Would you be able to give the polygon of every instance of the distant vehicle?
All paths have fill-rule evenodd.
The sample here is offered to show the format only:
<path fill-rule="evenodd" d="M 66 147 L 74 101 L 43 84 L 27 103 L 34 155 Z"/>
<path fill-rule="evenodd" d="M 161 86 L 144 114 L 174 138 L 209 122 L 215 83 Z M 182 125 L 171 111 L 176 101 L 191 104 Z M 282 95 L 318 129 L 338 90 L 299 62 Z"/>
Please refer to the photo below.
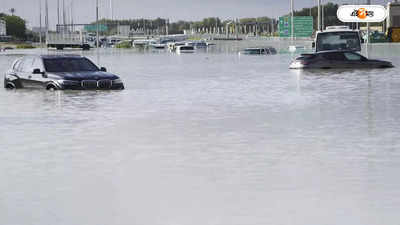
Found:
<path fill-rule="evenodd" d="M 305 46 L 301 46 L 297 45 L 299 46 L 294 45 L 290 45 L 288 49 L 290 53 L 291 52 L 301 51 L 305 50 Z"/>
<path fill-rule="evenodd" d="M 186 42 L 171 42 L 167 44 L 169 50 L 172 51 L 176 51 L 176 50 L 178 46 L 182 46 L 186 45 Z"/>
<path fill-rule="evenodd" d="M 150 43 L 150 45 L 149 46 L 155 49 L 161 49 L 159 50 L 164 49 L 165 49 L 167 45 L 166 44 L 154 43 Z"/>
<path fill-rule="evenodd" d="M 137 39 L 139 40 L 134 40 L 133 42 L 133 46 L 136 48 L 144 48 L 148 46 L 150 44 L 151 40 L 147 39 Z"/>
<path fill-rule="evenodd" d="M 275 48 L 269 46 L 267 47 L 263 47 L 251 48 L 247 48 L 240 52 L 239 53 L 239 54 L 252 55 L 273 55 L 277 54 L 277 52 Z"/>
<path fill-rule="evenodd" d="M 62 90 L 66 89 L 81 90 L 85 90 L 89 89 L 96 90 L 120 90 L 124 89 L 124 85 L 119 77 L 111 73 L 106 72 L 106 67 L 98 68 L 95 64 L 85 57 L 74 55 L 42 55 L 40 56 L 26 56 L 16 60 L 12 65 L 12 67 L 6 72 L 4 80 L 4 87 L 8 89 L 21 88 L 40 88 L 50 90 Z"/>
<path fill-rule="evenodd" d="M 154 40 L 152 40 L 149 44 L 149 46 L 155 49 L 165 49 L 167 46 L 167 44 L 158 42 Z"/>
<path fill-rule="evenodd" d="M 361 40 L 360 35 L 358 30 L 352 30 L 345 26 L 329 26 L 323 31 L 317 31 L 315 41 L 312 46 L 315 47 L 315 52 L 335 50 L 348 50 L 360 52 L 361 50 Z"/>
<path fill-rule="evenodd" d="M 82 34 L 82 32 L 78 33 L 80 34 L 74 33 L 48 33 L 46 39 L 46 44 L 47 48 L 55 48 L 58 50 L 62 50 L 65 48 L 80 48 L 84 50 L 90 50 L 90 44 L 88 44 Z"/>
<path fill-rule="evenodd" d="M 176 47 L 176 51 L 178 54 L 185 53 L 195 53 L 195 48 L 192 46 L 185 45 L 181 45 Z"/>
<path fill-rule="evenodd" d="M 209 46 L 209 42 L 208 44 L 205 40 L 200 40 L 198 41 L 192 41 L 186 42 L 186 45 L 189 45 L 195 47 L 196 49 L 203 48 L 207 48 Z"/>
<path fill-rule="evenodd" d="M 289 67 L 291 69 L 324 69 L 347 68 L 389 68 L 394 67 L 391 62 L 379 60 L 375 60 L 369 59 L 353 51 L 323 51 L 325 52 L 320 52 L 308 54 L 303 54 L 299 57 L 294 60 Z"/>

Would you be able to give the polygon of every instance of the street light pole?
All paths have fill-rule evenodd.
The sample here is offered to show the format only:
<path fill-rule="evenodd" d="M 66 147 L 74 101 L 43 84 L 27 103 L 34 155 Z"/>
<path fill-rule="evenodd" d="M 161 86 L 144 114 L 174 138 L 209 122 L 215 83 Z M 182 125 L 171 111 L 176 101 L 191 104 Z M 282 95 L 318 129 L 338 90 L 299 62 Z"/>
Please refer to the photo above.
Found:
<path fill-rule="evenodd" d="M 293 42 L 294 36 L 294 5 L 293 0 L 290 1 L 291 17 L 291 39 Z"/>
<path fill-rule="evenodd" d="M 40 47 L 42 47 L 42 13 L 41 0 L 39 0 L 39 11 L 40 9 L 39 16 L 39 35 Z"/>
<path fill-rule="evenodd" d="M 98 4 L 98 0 L 96 0 L 96 47 L 99 48 L 99 26 L 98 22 L 99 12 Z"/>
<path fill-rule="evenodd" d="M 369 50 L 370 34 L 370 23 L 367 22 L 367 33 L 366 48 L 366 53 L 368 59 L 369 56 Z M 371 0 L 367 0 L 367 5 L 370 5 L 371 4 Z"/>
<path fill-rule="evenodd" d="M 317 17 L 318 24 L 318 29 L 316 30 L 321 31 L 321 0 L 318 0 L 318 16 L 317 14 L 318 18 Z"/>

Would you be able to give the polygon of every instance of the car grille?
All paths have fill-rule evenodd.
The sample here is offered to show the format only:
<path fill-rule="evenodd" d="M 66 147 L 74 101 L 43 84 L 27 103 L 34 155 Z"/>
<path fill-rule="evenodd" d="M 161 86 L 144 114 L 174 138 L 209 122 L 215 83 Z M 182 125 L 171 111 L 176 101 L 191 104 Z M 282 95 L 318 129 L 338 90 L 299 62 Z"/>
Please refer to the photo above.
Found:
<path fill-rule="evenodd" d="M 111 89 L 112 85 L 112 81 L 110 80 L 99 80 L 97 83 L 98 88 L 101 89 Z"/>
<path fill-rule="evenodd" d="M 84 80 L 82 81 L 81 82 L 81 86 L 86 89 L 111 89 L 112 85 L 112 81 L 110 80 L 98 80 L 100 81 L 94 80 Z"/>

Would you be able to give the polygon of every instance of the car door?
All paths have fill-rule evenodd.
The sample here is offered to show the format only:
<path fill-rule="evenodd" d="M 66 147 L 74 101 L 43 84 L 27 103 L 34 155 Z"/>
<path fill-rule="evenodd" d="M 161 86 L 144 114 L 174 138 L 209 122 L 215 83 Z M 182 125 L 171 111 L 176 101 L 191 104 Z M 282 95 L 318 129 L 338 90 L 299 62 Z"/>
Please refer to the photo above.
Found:
<path fill-rule="evenodd" d="M 30 75 L 29 70 L 31 67 L 32 61 L 32 57 L 24 57 L 19 65 L 17 69 L 17 73 L 20 79 L 21 83 L 22 86 L 26 88 L 31 88 L 32 86 L 30 81 L 31 77 L 31 73 Z"/>
<path fill-rule="evenodd" d="M 31 75 L 30 82 L 32 87 L 35 88 L 43 88 L 48 80 L 49 80 L 44 72 L 45 72 L 42 60 L 40 57 L 33 57 L 32 65 L 31 66 L 30 71 Z M 38 68 L 38 70 L 43 73 L 33 73 L 33 72 L 36 68 L 36 71 Z"/>
<path fill-rule="evenodd" d="M 328 53 L 321 54 L 323 59 L 324 60 L 319 60 L 318 67 L 323 68 L 347 68 L 346 59 L 343 54 L 342 52 L 326 52 Z"/>

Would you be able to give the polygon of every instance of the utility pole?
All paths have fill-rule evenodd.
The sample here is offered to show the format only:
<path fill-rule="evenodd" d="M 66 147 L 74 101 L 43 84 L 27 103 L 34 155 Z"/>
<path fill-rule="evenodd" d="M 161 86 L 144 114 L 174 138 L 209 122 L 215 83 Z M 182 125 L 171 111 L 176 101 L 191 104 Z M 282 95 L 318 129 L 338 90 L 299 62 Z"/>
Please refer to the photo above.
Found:
<path fill-rule="evenodd" d="M 293 42 L 294 38 L 294 5 L 293 0 L 290 1 L 291 18 L 291 39 Z"/>
<path fill-rule="evenodd" d="M 39 15 L 39 37 L 40 45 L 42 48 L 42 13 L 41 0 L 39 0 L 39 12 L 40 10 Z"/>
<path fill-rule="evenodd" d="M 240 27 L 239 23 L 239 19 L 236 19 L 235 29 L 236 35 L 236 40 L 238 40 L 239 36 L 239 32 L 238 34 L 239 30 L 239 26 Z"/>
<path fill-rule="evenodd" d="M 99 13 L 98 0 L 96 0 L 96 46 L 98 50 L 99 46 L 99 25 L 98 21 Z"/>
<path fill-rule="evenodd" d="M 65 11 L 65 0 L 63 0 L 62 4 L 62 8 L 63 14 L 62 12 L 63 18 L 63 33 L 65 33 L 66 29 L 64 28 L 66 28 L 65 24 L 66 26 L 66 22 L 65 18 L 66 20 L 65 16 L 66 18 Z"/>
<path fill-rule="evenodd" d="M 45 20 L 46 36 L 46 41 L 48 36 L 49 30 L 49 25 L 48 10 L 48 0 L 46 0 L 45 3 Z"/>
<path fill-rule="evenodd" d="M 369 56 L 369 50 L 370 34 L 370 23 L 367 22 L 367 33 L 366 48 L 366 53 L 368 59 Z M 370 5 L 371 4 L 371 0 L 367 0 L 367 5 Z"/>
<path fill-rule="evenodd" d="M 112 0 L 109 1 L 110 6 L 109 4 L 110 12 L 110 19 L 113 20 L 114 19 L 113 14 L 113 4 Z"/>
<path fill-rule="evenodd" d="M 169 35 L 169 19 L 167 19 L 166 22 L 166 35 Z"/>
<path fill-rule="evenodd" d="M 58 26 L 60 23 L 60 7 L 59 0 L 57 0 L 57 28 L 60 26 Z M 58 28 L 57 31 L 58 33 Z"/>
<path fill-rule="evenodd" d="M 324 6 L 322 2 L 321 8 L 321 12 L 322 10 L 321 15 L 322 15 L 321 20 L 321 26 L 322 24 L 321 29 L 322 30 L 324 30 L 325 25 L 324 22 L 324 17 L 325 15 L 324 10 Z"/>
<path fill-rule="evenodd" d="M 318 29 L 316 30 L 321 31 L 321 0 L 318 0 L 318 16 L 317 14 L 318 18 L 317 17 L 318 24 Z"/>
<path fill-rule="evenodd" d="M 73 12 L 74 8 L 74 2 L 75 1 L 71 0 L 71 18 L 72 32 L 74 32 L 74 10 Z"/>

